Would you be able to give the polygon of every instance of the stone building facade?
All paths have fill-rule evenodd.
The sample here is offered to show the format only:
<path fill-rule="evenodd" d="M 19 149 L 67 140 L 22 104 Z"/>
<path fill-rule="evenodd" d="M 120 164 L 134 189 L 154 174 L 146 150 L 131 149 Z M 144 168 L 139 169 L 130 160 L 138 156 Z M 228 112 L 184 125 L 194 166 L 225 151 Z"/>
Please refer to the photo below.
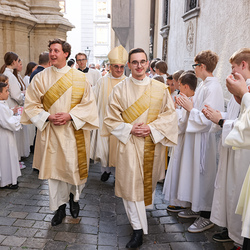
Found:
<path fill-rule="evenodd" d="M 59 1 L 55 0 L 0 0 L 0 66 L 4 63 L 3 59 L 4 55 L 7 51 L 12 51 L 18 54 L 23 61 L 24 66 L 30 61 L 38 62 L 38 57 L 40 53 L 47 50 L 48 40 L 55 38 L 59 38 L 66 39 L 66 32 L 72 29 L 73 25 L 68 20 L 64 18 L 62 13 L 60 12 Z"/>
<path fill-rule="evenodd" d="M 225 98 L 228 99 L 229 95 L 225 85 L 225 79 L 231 71 L 231 67 L 229 59 L 233 52 L 243 47 L 250 47 L 250 32 L 249 28 L 250 24 L 250 0 L 244 0 L 239 1 L 229 0 L 213 1 L 203 0 L 112 0 L 112 6 L 111 21 L 114 32 L 111 47 L 121 44 L 128 50 L 134 47 L 143 47 L 148 54 L 150 58 L 160 57 L 167 62 L 170 74 L 180 69 L 192 69 L 193 59 L 196 54 L 200 51 L 209 49 L 216 52 L 219 56 L 219 61 L 214 73 L 222 85 Z"/>

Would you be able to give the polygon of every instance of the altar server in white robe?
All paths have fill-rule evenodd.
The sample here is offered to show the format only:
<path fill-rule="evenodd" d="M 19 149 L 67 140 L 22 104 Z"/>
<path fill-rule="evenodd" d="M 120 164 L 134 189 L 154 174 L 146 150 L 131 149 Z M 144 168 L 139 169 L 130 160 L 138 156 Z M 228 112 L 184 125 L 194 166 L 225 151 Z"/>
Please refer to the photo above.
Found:
<path fill-rule="evenodd" d="M 132 75 L 116 85 L 113 89 L 110 95 L 102 132 L 105 135 L 113 135 L 117 137 L 118 141 L 118 146 L 116 162 L 117 162 L 115 177 L 115 193 L 118 197 L 122 197 L 127 215 L 133 229 L 133 234 L 130 241 L 126 245 L 127 248 L 135 248 L 140 246 L 143 240 L 141 235 L 148 233 L 147 221 L 145 205 L 153 205 L 153 197 L 157 182 L 164 178 L 165 168 L 166 146 L 176 146 L 178 131 L 177 117 L 172 99 L 170 95 L 168 87 L 162 83 L 146 76 L 146 71 L 148 67 L 147 55 L 143 49 L 139 48 L 130 50 L 128 60 L 128 65 L 131 70 Z"/>
<path fill-rule="evenodd" d="M 196 76 L 203 80 L 198 86 L 194 96 L 193 102 L 182 94 L 176 100 L 177 104 L 181 106 L 190 112 L 187 124 L 180 166 L 180 176 L 178 190 L 178 199 L 182 201 L 191 202 L 191 210 L 186 210 L 178 213 L 179 217 L 186 218 L 197 218 L 193 224 L 188 229 L 189 232 L 201 232 L 210 228 L 214 225 L 209 219 L 212 205 L 213 193 L 213 188 L 216 175 L 217 164 L 216 159 L 217 150 L 215 134 L 209 132 L 212 122 L 206 118 L 202 112 L 202 110 L 207 104 L 217 110 L 222 111 L 224 110 L 224 100 L 221 86 L 216 77 L 213 76 L 213 72 L 217 64 L 218 60 L 217 54 L 209 50 L 205 50 L 197 54 L 194 59 L 195 63 L 193 66 Z"/>
<path fill-rule="evenodd" d="M 172 150 L 168 167 L 166 175 L 163 189 L 164 199 L 169 201 L 170 205 L 167 208 L 168 211 L 173 212 L 179 212 L 191 205 L 187 202 L 178 200 L 177 198 L 179 178 L 179 171 L 180 161 L 183 149 L 183 145 L 185 134 L 189 113 L 184 108 L 180 107 L 181 108 L 175 108 L 178 116 L 178 142 L 176 146 Z M 189 98 L 193 98 L 197 84 L 197 78 L 194 73 L 190 72 L 191 71 L 186 71 L 180 75 L 179 80 L 179 84 L 180 92 L 184 94 Z"/>
<path fill-rule="evenodd" d="M 99 117 L 99 129 L 92 132 L 91 140 L 90 157 L 92 159 L 96 162 L 101 162 L 101 170 L 102 174 L 101 179 L 104 182 L 108 180 L 111 173 L 115 176 L 115 168 L 116 164 L 115 160 L 117 152 L 117 138 L 113 135 L 106 137 L 101 136 L 103 121 L 109 96 L 114 86 L 127 77 L 124 74 L 124 68 L 126 63 L 128 59 L 128 54 L 124 47 L 121 45 L 114 48 L 109 52 L 108 57 L 110 64 L 110 72 L 100 79 L 99 79 L 97 83 L 93 89 L 96 99 Z"/>
<path fill-rule="evenodd" d="M 88 176 L 90 140 L 90 130 L 98 128 L 98 117 L 95 99 L 90 85 L 86 79 L 85 74 L 66 65 L 66 61 L 71 52 L 71 47 L 67 42 L 60 39 L 55 39 L 49 42 L 49 53 L 50 61 L 53 66 L 45 69 L 33 78 L 26 92 L 26 98 L 23 112 L 21 122 L 25 124 L 32 123 L 37 126 L 37 130 L 36 144 L 33 162 L 33 167 L 39 170 L 39 179 L 48 179 L 50 199 L 50 209 L 56 212 L 51 222 L 52 226 L 60 224 L 66 215 L 66 204 L 69 200 L 70 212 L 73 218 L 78 217 L 80 207 L 78 202 Z"/>
<path fill-rule="evenodd" d="M 21 129 L 20 116 L 14 116 L 12 111 L 9 107 L 7 103 L 8 95 L 9 97 L 9 92 L 8 83 L 0 82 L 0 139 L 1 137 L 0 144 L 0 149 L 1 147 L 0 154 L 0 187 L 4 187 L 10 189 L 18 189 L 17 179 L 21 174 L 18 159 L 18 155 L 16 142 L 14 134 L 14 131 L 17 131 Z"/>
<path fill-rule="evenodd" d="M 221 113 L 209 107 L 204 108 L 204 113 L 208 119 L 212 120 L 216 125 L 213 127 L 222 127 L 222 144 L 220 148 L 220 157 L 217 175 L 215 184 L 215 188 L 211 216 L 211 221 L 220 226 L 228 228 L 228 235 L 235 243 L 237 247 L 243 245 L 243 237 L 241 237 L 241 228 L 242 224 L 240 215 L 234 213 L 235 212 L 242 185 L 250 163 L 250 156 L 249 151 L 245 149 L 237 150 L 233 150 L 232 147 L 225 144 L 225 139 L 230 132 L 232 130 L 240 112 L 240 105 L 235 100 L 233 95 L 228 104 L 226 113 Z M 232 75 L 235 75 L 236 72 L 241 74 L 244 78 L 248 86 L 250 85 L 250 49 L 246 48 L 242 48 L 234 53 L 229 60 L 232 66 Z M 226 240 L 226 232 L 222 232 L 213 236 L 214 240 L 218 239 L 221 241 Z M 240 170 L 239 167 L 239 162 L 240 164 Z"/>

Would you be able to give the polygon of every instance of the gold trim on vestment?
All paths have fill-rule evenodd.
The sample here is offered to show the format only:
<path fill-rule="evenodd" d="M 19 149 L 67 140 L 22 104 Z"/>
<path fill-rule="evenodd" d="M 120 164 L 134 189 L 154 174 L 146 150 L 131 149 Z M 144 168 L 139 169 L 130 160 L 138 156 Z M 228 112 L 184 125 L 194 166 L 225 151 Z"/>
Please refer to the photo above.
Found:
<path fill-rule="evenodd" d="M 58 80 L 45 94 L 43 100 L 43 104 L 45 111 L 48 111 L 53 104 L 72 86 L 71 109 L 73 109 L 76 105 L 80 103 L 83 96 L 85 90 L 84 88 L 84 84 L 86 80 L 85 75 L 79 71 L 71 69 Z M 78 163 L 80 179 L 84 179 L 88 177 L 87 160 L 84 133 L 82 129 L 76 130 L 73 126 L 77 147 Z"/>
<path fill-rule="evenodd" d="M 135 120 L 141 115 L 149 108 L 147 119 L 147 124 L 151 123 L 157 118 L 160 111 L 165 90 L 166 86 L 159 82 L 151 79 L 151 83 L 148 86 L 146 90 L 140 98 L 133 104 L 123 112 L 122 111 L 122 116 L 125 122 L 131 123 Z M 146 206 L 152 204 L 152 195 L 153 191 L 152 188 L 152 180 L 154 157 L 155 145 L 152 140 L 150 136 L 146 136 L 144 142 L 144 161 L 143 165 L 144 179 L 144 201 Z"/>

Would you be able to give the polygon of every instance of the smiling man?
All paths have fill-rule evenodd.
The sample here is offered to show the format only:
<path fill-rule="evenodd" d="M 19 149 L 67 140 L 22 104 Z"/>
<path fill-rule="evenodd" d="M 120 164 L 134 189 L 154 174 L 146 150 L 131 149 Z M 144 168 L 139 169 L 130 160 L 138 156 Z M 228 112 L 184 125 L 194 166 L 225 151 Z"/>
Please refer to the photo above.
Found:
<path fill-rule="evenodd" d="M 101 77 L 101 75 L 100 71 L 92 68 L 87 67 L 87 65 L 88 59 L 86 54 L 84 53 L 79 52 L 75 57 L 78 65 L 78 70 L 81 71 L 86 74 L 86 77 L 88 81 L 91 85 L 91 86 L 95 86 L 97 82 Z"/>
<path fill-rule="evenodd" d="M 66 42 L 60 39 L 49 41 L 49 56 L 52 67 L 47 68 L 35 75 L 26 92 L 26 96 L 23 114 L 20 121 L 24 124 L 32 123 L 38 128 L 33 163 L 33 168 L 39 169 L 39 179 L 48 179 L 50 200 L 50 209 L 56 212 L 51 222 L 52 226 L 60 224 L 66 215 L 66 204 L 69 200 L 71 216 L 77 218 L 79 211 L 78 199 L 87 180 L 88 173 L 90 134 L 90 130 L 98 128 L 98 117 L 95 99 L 91 87 L 86 80 L 85 75 L 81 72 L 66 65 L 66 61 L 71 52 L 71 46 Z"/>
<path fill-rule="evenodd" d="M 115 86 L 111 92 L 104 121 L 103 134 L 108 135 L 112 134 L 118 139 L 115 189 L 115 193 L 118 197 L 122 197 L 127 215 L 133 228 L 133 234 L 131 239 L 126 246 L 128 248 L 134 248 L 139 247 L 142 243 L 142 235 L 148 233 L 147 220 L 145 206 L 152 205 L 157 181 L 164 178 L 165 172 L 165 160 L 166 146 L 172 146 L 176 144 L 178 131 L 177 118 L 173 102 L 167 86 L 160 82 L 146 76 L 146 71 L 148 67 L 147 55 L 143 49 L 139 48 L 130 50 L 128 60 L 128 65 L 131 70 L 132 76 L 127 78 Z"/>
<path fill-rule="evenodd" d="M 90 156 L 93 160 L 101 163 L 101 173 L 102 171 L 101 181 L 105 182 L 109 179 L 110 173 L 115 174 L 117 141 L 116 137 L 112 135 L 107 137 L 102 137 L 100 133 L 103 125 L 103 121 L 109 96 L 114 86 L 127 77 L 124 74 L 124 67 L 127 62 L 128 58 L 128 54 L 124 47 L 121 45 L 114 48 L 109 52 L 108 57 L 110 64 L 110 73 L 107 74 L 98 81 L 94 89 L 94 93 L 96 97 L 97 104 L 99 117 L 99 130 L 94 130 L 91 139 L 91 150 Z"/>

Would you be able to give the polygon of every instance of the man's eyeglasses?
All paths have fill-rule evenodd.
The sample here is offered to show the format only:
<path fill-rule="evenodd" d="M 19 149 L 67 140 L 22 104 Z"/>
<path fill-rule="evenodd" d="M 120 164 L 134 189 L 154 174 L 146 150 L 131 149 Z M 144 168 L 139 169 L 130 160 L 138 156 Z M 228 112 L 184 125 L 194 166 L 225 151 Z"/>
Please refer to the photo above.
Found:
<path fill-rule="evenodd" d="M 138 67 L 140 63 L 141 66 L 145 66 L 147 62 L 146 60 L 141 60 L 140 62 L 138 61 L 133 61 L 130 63 L 134 66 Z"/>
<path fill-rule="evenodd" d="M 121 66 L 117 65 L 113 65 L 111 66 L 115 68 L 114 69 L 118 70 L 119 69 L 123 70 L 124 69 L 124 65 Z"/>
<path fill-rule="evenodd" d="M 192 66 L 194 70 L 196 67 L 201 65 L 201 63 L 196 63 L 198 64 L 193 64 Z"/>
<path fill-rule="evenodd" d="M 78 60 L 75 60 L 79 62 L 84 61 L 88 59 L 77 59 Z"/>

